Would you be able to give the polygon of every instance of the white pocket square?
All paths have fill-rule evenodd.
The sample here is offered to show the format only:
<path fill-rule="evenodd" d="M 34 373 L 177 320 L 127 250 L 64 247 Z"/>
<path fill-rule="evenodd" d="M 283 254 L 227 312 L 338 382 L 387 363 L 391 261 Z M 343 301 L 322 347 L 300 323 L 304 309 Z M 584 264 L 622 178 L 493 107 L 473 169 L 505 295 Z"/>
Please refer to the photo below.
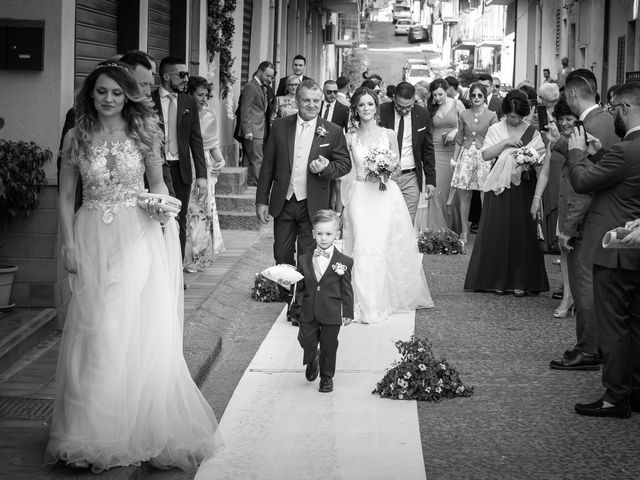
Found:
<path fill-rule="evenodd" d="M 419 129 L 418 128 L 418 132 L 422 131 L 426 129 L 426 125 L 425 127 L 423 127 Z"/>
<path fill-rule="evenodd" d="M 319 148 L 325 147 L 330 145 L 330 143 L 325 143 L 327 144 L 321 144 L 320 143 Z"/>

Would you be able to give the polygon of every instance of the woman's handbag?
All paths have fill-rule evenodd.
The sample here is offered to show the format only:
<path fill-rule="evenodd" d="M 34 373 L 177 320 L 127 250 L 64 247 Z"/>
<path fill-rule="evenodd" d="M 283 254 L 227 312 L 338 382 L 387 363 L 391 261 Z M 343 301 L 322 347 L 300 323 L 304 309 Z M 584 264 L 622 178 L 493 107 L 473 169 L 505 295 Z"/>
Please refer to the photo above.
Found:
<path fill-rule="evenodd" d="M 166 194 L 156 194 L 147 192 L 143 192 L 138 195 L 137 202 L 138 206 L 148 213 L 150 217 L 159 222 L 164 223 L 171 217 L 175 217 L 180 213 L 182 202 L 176 198 Z"/>

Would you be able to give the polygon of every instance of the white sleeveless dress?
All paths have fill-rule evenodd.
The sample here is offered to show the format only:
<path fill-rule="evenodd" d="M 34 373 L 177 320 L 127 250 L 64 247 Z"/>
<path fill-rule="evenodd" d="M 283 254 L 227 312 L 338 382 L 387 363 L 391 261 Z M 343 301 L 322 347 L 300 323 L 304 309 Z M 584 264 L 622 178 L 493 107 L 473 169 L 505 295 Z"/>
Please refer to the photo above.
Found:
<path fill-rule="evenodd" d="M 145 162 L 133 141 L 125 136 L 96 136 L 89 152 L 77 161 L 72 160 L 69 150 L 63 151 L 62 168 L 79 169 L 83 181 L 84 201 L 74 219 L 74 233 L 78 271 L 69 277 L 72 294 L 62 337 L 56 376 L 56 391 L 51 433 L 44 460 L 45 467 L 52 467 L 59 459 L 66 462 L 88 461 L 95 473 L 117 466 L 136 465 L 146 460 L 161 468 L 176 467 L 193 472 L 202 460 L 212 456 L 222 445 L 215 415 L 191 378 L 183 353 L 183 293 L 180 249 L 176 221 L 172 220 L 164 230 L 136 205 L 137 194 L 143 190 Z"/>
<path fill-rule="evenodd" d="M 354 132 L 352 140 L 351 155 L 356 179 L 346 186 L 344 232 L 343 242 L 345 253 L 354 259 L 352 282 L 354 291 L 355 320 L 364 323 L 377 323 L 386 320 L 390 315 L 420 308 L 430 308 L 434 306 L 427 284 L 422 265 L 422 255 L 418 250 L 416 237 L 409 213 L 401 192 L 395 181 L 388 182 L 386 191 L 380 191 L 377 183 L 365 181 L 364 159 L 370 148 L 362 143 Z M 388 136 L 383 135 L 380 139 L 378 146 L 389 148 Z"/>

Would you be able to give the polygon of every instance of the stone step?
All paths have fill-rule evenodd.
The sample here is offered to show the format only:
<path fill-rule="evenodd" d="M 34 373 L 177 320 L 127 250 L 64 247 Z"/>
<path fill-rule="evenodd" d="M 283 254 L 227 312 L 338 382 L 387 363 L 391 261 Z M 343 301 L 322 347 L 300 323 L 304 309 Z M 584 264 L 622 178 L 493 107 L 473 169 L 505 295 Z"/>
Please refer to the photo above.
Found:
<path fill-rule="evenodd" d="M 0 340 L 0 372 L 7 370 L 13 364 L 18 361 L 37 345 L 51 335 L 57 329 L 57 310 L 53 308 L 40 309 L 30 308 L 17 308 L 3 314 L 1 319 L 4 336 Z"/>
<path fill-rule="evenodd" d="M 254 206 L 254 210 L 250 212 L 221 210 L 218 208 L 218 212 L 219 223 L 222 230 L 259 230 L 261 226 L 257 220 Z"/>
<path fill-rule="evenodd" d="M 247 182 L 247 167 L 225 167 L 219 175 L 216 185 L 216 194 L 239 194 L 245 190 Z"/>
<path fill-rule="evenodd" d="M 216 206 L 219 211 L 255 212 L 255 207 L 256 187 L 248 187 L 241 193 L 236 194 L 234 193 L 227 193 L 219 194 L 216 191 Z"/>

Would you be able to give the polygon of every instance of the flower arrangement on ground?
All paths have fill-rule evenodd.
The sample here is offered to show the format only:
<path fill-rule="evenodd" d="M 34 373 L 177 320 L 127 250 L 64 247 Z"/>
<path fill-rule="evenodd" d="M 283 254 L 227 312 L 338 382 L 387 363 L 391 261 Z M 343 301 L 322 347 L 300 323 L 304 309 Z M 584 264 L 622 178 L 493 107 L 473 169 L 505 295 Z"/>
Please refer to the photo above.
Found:
<path fill-rule="evenodd" d="M 254 281 L 254 284 L 251 290 L 251 297 L 255 300 L 262 302 L 278 302 L 282 301 L 281 295 L 281 291 L 277 283 L 267 278 L 260 273 L 256 273 Z"/>
<path fill-rule="evenodd" d="M 402 400 L 420 400 L 436 402 L 446 398 L 463 397 L 470 397 L 473 393 L 473 387 L 468 387 L 463 384 L 456 369 L 444 359 L 436 359 L 432 353 L 431 344 L 428 339 L 412 336 L 409 341 L 397 341 L 395 345 L 401 356 L 401 360 L 393 364 L 392 368 L 388 369 L 383 378 L 376 386 L 372 393 L 377 394 L 381 397 Z"/>
<path fill-rule="evenodd" d="M 364 167 L 366 174 L 365 179 L 370 182 L 379 182 L 379 191 L 386 191 L 389 178 L 394 174 L 400 171 L 400 165 L 398 155 L 388 148 L 378 146 L 370 149 L 364 159 Z"/>
<path fill-rule="evenodd" d="M 442 254 L 446 255 L 465 254 L 464 244 L 460 239 L 459 235 L 447 228 L 437 230 L 433 230 L 429 229 L 420 231 L 418 237 L 418 247 L 420 252 L 424 254 Z"/>

